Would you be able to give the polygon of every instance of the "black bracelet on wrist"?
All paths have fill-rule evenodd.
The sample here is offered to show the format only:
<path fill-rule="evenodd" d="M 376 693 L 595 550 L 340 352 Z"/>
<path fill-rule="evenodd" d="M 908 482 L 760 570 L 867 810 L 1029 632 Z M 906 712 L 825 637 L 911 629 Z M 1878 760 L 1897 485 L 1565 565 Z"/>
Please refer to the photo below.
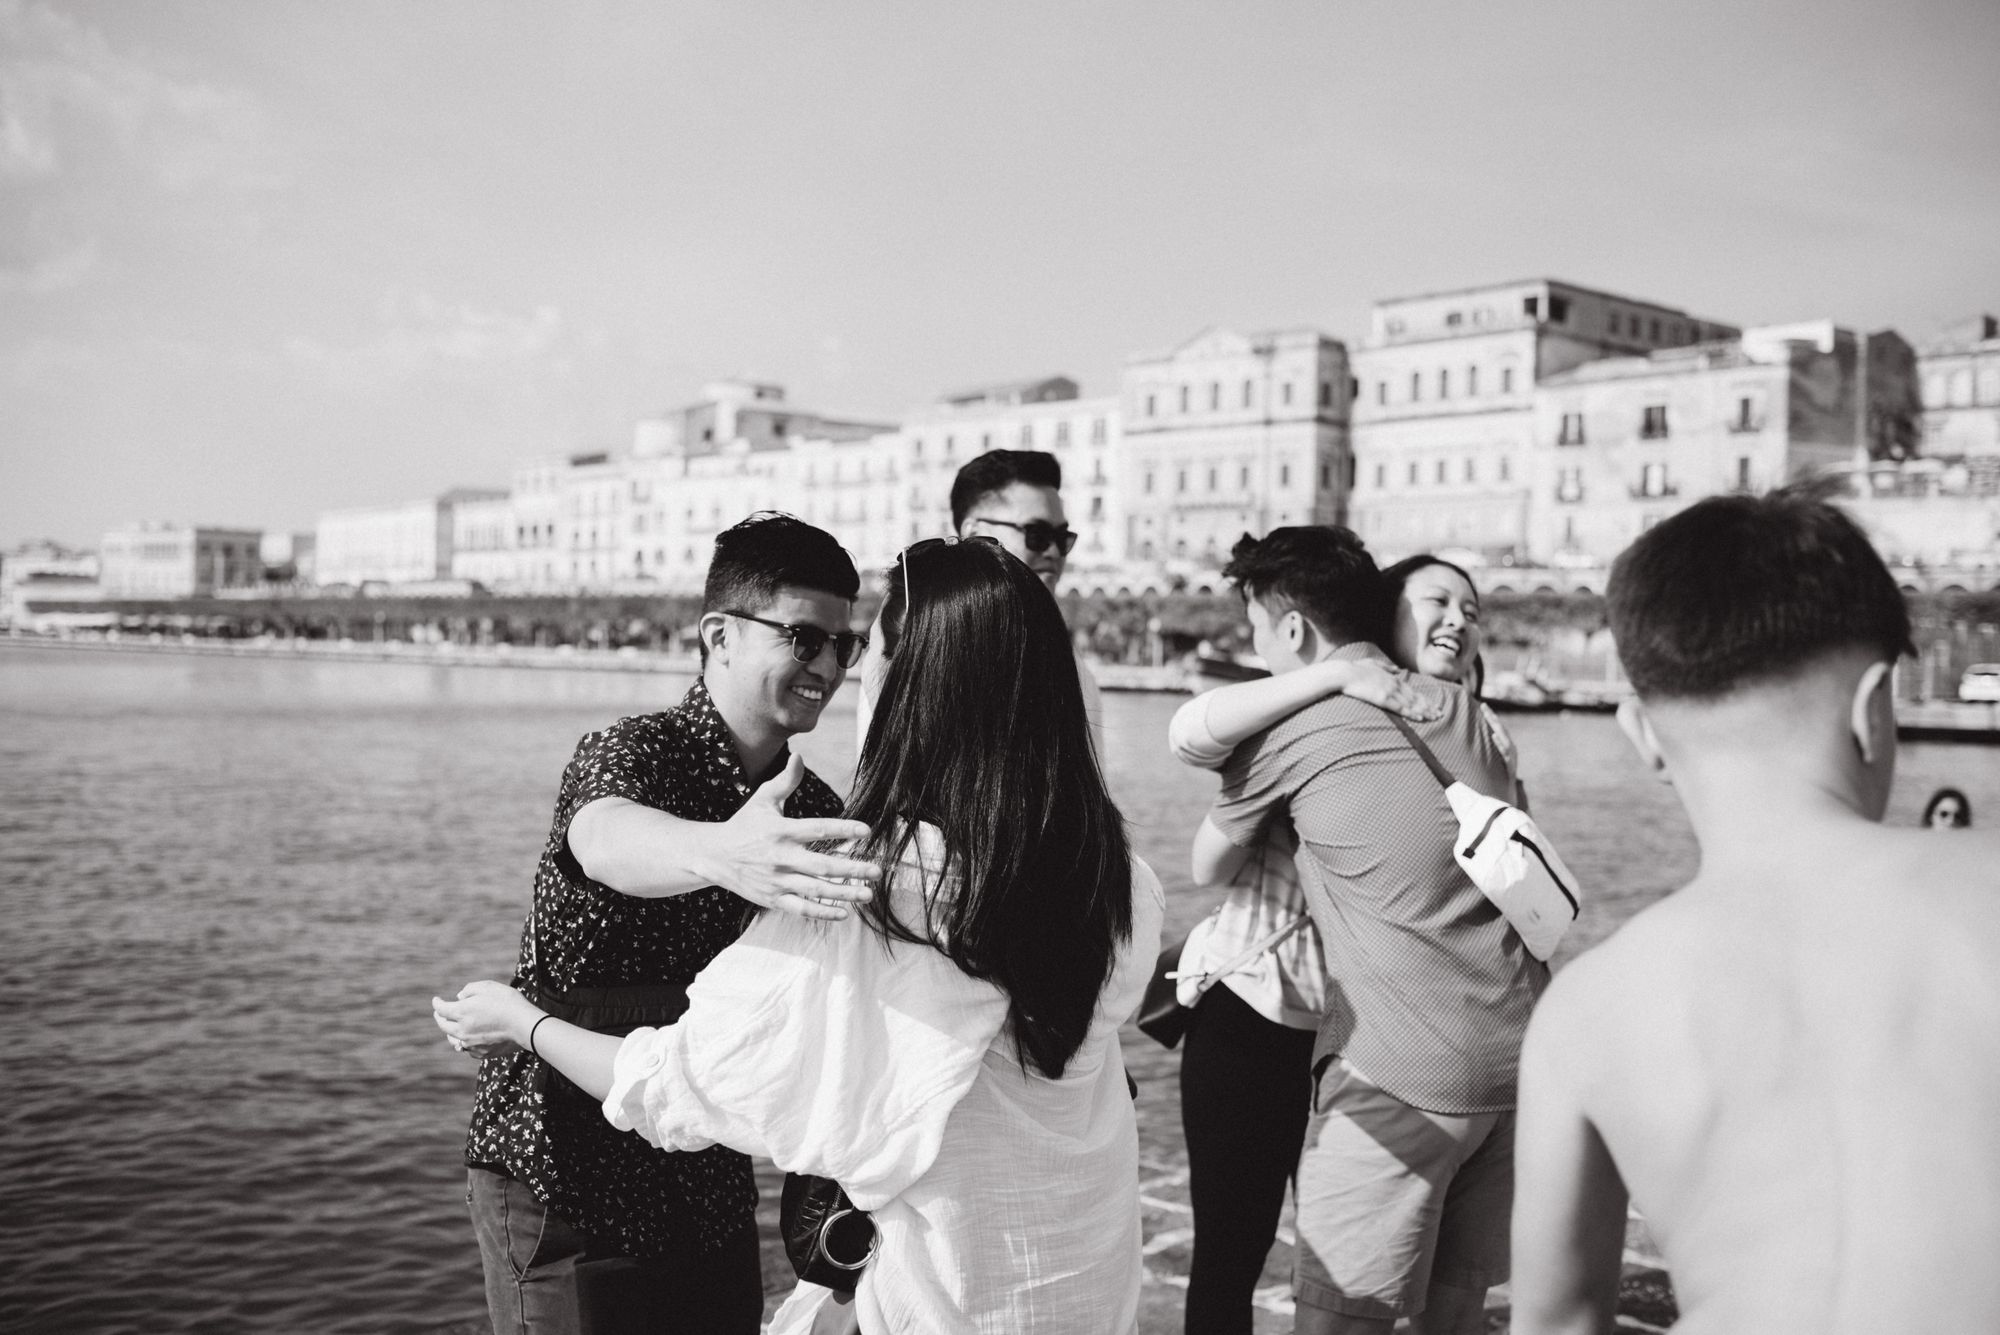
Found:
<path fill-rule="evenodd" d="M 544 1014 L 536 1020 L 530 1031 L 530 1039 L 529 1046 L 531 1053 L 539 1059 L 539 1053 L 535 1045 L 535 1037 L 540 1025 L 555 1017 L 548 1014 Z"/>

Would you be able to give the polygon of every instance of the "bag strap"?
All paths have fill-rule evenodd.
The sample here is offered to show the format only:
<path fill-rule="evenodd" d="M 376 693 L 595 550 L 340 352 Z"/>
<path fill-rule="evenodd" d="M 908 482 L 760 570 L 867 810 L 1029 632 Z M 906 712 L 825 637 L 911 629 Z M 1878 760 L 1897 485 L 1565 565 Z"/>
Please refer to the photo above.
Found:
<path fill-rule="evenodd" d="M 1408 741 L 1442 787 L 1448 789 L 1457 781 L 1441 764 L 1430 749 L 1409 726 L 1402 716 L 1386 708 L 1383 712 Z"/>
<path fill-rule="evenodd" d="M 1261 954 L 1274 948 L 1309 922 L 1309 914 L 1300 914 L 1289 922 L 1260 938 L 1252 945 L 1221 965 L 1211 969 L 1198 971 L 1193 975 L 1212 981 L 1233 973 Z M 1177 981 L 1183 976 L 1177 969 L 1165 975 Z"/>

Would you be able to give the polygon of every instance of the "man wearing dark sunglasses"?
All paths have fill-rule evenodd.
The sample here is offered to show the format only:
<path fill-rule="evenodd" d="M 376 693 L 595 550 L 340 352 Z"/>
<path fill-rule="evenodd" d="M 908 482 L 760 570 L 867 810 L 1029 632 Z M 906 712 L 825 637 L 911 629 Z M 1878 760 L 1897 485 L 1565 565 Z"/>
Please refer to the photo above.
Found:
<path fill-rule="evenodd" d="M 607 1034 L 675 1023 L 695 975 L 742 931 L 748 904 L 816 918 L 843 917 L 880 873 L 873 864 L 823 850 L 826 844 L 866 835 L 867 826 L 841 819 L 842 800 L 789 750 L 788 740 L 811 730 L 868 641 L 849 625 L 860 577 L 833 536 L 788 515 L 759 514 L 718 535 L 699 624 L 704 671 L 676 708 L 621 720 L 583 739 L 563 777 L 521 944 L 516 983 L 549 1013 Z M 483 1059 L 467 1150 L 468 1202 L 480 1248 L 496 1335 L 576 1335 L 591 1329 L 696 1330 L 708 1335 L 756 1335 L 763 1307 L 753 1171 L 748 1157 L 722 1147 L 669 1155 L 611 1127 L 591 1097 L 511 1043 L 498 1050 L 461 1049 Z"/>
<path fill-rule="evenodd" d="M 950 497 L 954 530 L 960 537 L 990 536 L 1033 570 L 1053 594 L 1078 536 L 1067 524 L 1061 493 L 1061 465 L 1053 453 L 1000 449 L 981 454 L 962 467 L 955 478 Z"/>

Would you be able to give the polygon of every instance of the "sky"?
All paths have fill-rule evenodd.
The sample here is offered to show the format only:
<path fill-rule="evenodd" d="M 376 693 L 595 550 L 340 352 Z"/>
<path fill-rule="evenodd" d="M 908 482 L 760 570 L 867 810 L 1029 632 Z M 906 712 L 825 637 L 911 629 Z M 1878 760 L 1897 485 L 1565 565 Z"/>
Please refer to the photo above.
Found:
<path fill-rule="evenodd" d="M 696 400 L 705 381 L 739 375 L 780 382 L 803 409 L 886 421 L 963 385 L 1060 373 L 1109 394 L 1127 355 L 1175 346 L 1207 327 L 1316 327 L 1358 345 L 1373 300 L 1489 282 L 1554 276 L 1742 325 L 1821 317 L 1921 339 L 2000 303 L 2000 5 L 1990 0 L 1682 0 L 1675 3 L 1289 0 L 1253 3 L 826 3 L 376 3 L 0 0 L 0 549 L 42 536 L 93 547 L 104 531 L 146 519 L 306 530 L 322 510 L 417 500 L 457 485 L 502 485 L 520 460 L 628 444 L 635 420 Z"/>

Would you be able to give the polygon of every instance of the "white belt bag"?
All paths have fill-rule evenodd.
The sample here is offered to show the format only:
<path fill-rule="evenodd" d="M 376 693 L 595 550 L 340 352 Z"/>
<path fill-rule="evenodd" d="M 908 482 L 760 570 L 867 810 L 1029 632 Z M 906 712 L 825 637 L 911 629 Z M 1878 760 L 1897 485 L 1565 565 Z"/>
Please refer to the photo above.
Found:
<path fill-rule="evenodd" d="M 1579 913 L 1581 892 L 1578 882 L 1529 815 L 1512 804 L 1486 795 L 1453 778 L 1401 716 L 1388 714 L 1442 786 L 1460 828 L 1453 845 L 1454 859 L 1519 934 L 1527 950 L 1538 960 L 1547 961 Z"/>

